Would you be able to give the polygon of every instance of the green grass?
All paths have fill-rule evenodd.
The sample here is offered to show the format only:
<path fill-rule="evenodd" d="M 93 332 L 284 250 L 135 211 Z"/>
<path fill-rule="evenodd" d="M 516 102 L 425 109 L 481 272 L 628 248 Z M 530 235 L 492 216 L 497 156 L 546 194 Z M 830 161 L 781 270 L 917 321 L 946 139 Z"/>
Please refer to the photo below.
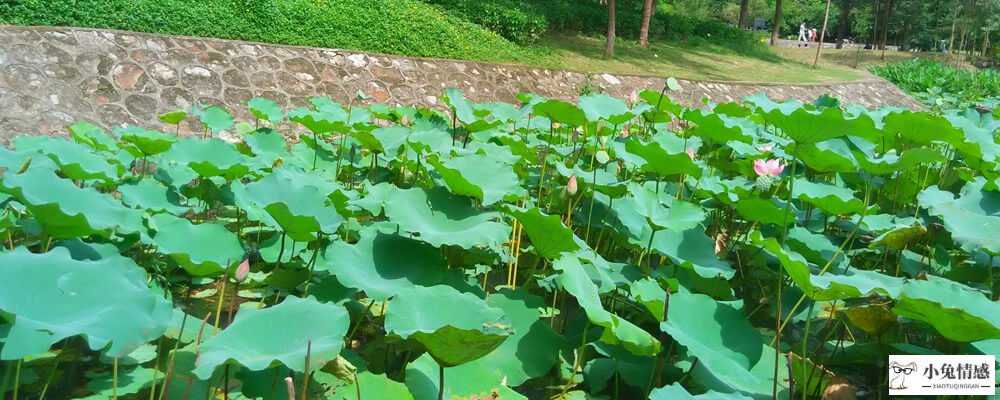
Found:
<path fill-rule="evenodd" d="M 393 54 L 503 62 L 539 63 L 542 56 L 534 49 L 521 47 L 479 26 L 446 14 L 418 0 L 92 0 L 0 0 L 0 24 L 73 26 L 116 29 L 167 34 L 212 37 L 284 44 L 359 50 Z"/>

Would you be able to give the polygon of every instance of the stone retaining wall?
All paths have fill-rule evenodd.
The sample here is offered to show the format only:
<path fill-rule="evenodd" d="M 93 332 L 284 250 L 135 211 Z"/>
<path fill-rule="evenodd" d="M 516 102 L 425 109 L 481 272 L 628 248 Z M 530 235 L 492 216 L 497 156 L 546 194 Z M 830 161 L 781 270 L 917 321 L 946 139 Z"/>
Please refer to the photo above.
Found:
<path fill-rule="evenodd" d="M 5 144 L 17 134 L 61 134 L 69 122 L 88 121 L 107 128 L 130 124 L 165 129 L 155 115 L 177 109 L 189 109 L 196 99 L 208 104 L 225 105 L 242 118 L 250 118 L 243 104 L 255 96 L 267 97 L 286 107 L 303 105 L 310 96 L 323 95 L 345 103 L 360 89 L 369 95 L 369 102 L 441 107 L 438 97 L 447 86 L 461 88 L 472 101 L 515 101 L 515 94 L 528 90 L 549 97 L 574 101 L 588 76 L 577 72 L 449 60 L 402 57 L 338 50 L 272 45 L 237 41 L 60 27 L 0 27 L 0 138 Z M 873 79 L 859 82 L 811 85 L 785 85 L 681 81 L 681 101 L 694 102 L 705 96 L 716 102 L 733 101 L 761 91 L 776 99 L 796 99 L 809 101 L 825 93 L 870 107 L 885 105 L 920 108 L 919 104 L 885 80 Z M 594 74 L 591 82 L 604 86 L 607 92 L 624 98 L 634 88 L 660 90 L 664 78 L 605 74 Z M 191 116 L 182 125 L 181 132 L 200 132 L 201 127 Z"/>

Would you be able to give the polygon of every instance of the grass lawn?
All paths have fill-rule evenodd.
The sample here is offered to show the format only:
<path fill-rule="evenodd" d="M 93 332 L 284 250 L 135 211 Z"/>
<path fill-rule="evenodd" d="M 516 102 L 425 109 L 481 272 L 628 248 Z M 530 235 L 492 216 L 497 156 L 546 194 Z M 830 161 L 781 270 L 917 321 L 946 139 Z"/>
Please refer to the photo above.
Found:
<path fill-rule="evenodd" d="M 872 66 L 893 63 L 918 56 L 933 57 L 933 53 L 886 52 L 885 61 L 880 59 L 880 52 L 861 50 L 858 68 L 854 68 L 856 50 L 846 49 L 824 49 L 819 68 L 813 69 L 812 64 L 816 48 L 768 48 L 764 46 L 749 48 L 729 48 L 703 41 L 698 45 L 654 41 L 648 49 L 639 48 L 631 41 L 620 40 L 616 45 L 615 57 L 608 59 L 603 56 L 604 38 L 580 35 L 554 35 L 546 38 L 541 44 L 553 54 L 543 65 L 587 72 L 597 71 L 641 75 L 668 76 L 691 79 L 725 81 L 745 81 L 787 83 L 811 83 L 835 81 L 855 80 L 873 76 L 866 70 Z"/>

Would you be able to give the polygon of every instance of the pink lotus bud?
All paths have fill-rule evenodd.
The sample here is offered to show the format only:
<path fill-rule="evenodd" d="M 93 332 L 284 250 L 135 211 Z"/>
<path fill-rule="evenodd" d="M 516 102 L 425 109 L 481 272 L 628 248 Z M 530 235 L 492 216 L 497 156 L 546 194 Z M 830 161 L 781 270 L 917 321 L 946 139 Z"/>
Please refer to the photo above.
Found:
<path fill-rule="evenodd" d="M 696 157 L 696 155 L 693 148 L 689 148 L 686 152 L 691 159 L 693 161 Z"/>
<path fill-rule="evenodd" d="M 578 191 L 578 186 L 577 179 L 575 175 L 574 175 L 569 178 L 569 180 L 567 186 L 567 191 L 571 196 L 576 194 Z"/>
<path fill-rule="evenodd" d="M 400 123 L 401 125 L 408 126 L 410 122 L 408 116 L 404 114 L 401 118 Z"/>
<path fill-rule="evenodd" d="M 634 104 L 638 102 L 639 98 L 638 91 L 637 89 L 633 89 L 629 95 L 629 99 L 630 103 Z"/>
<path fill-rule="evenodd" d="M 241 283 L 245 281 L 250 271 L 250 266 L 249 259 L 244 259 L 239 265 L 234 274 L 234 278 L 236 282 Z"/>
<path fill-rule="evenodd" d="M 772 150 L 773 149 L 773 145 L 769 144 L 767 144 L 759 146 L 756 148 L 762 152 L 768 152 Z"/>

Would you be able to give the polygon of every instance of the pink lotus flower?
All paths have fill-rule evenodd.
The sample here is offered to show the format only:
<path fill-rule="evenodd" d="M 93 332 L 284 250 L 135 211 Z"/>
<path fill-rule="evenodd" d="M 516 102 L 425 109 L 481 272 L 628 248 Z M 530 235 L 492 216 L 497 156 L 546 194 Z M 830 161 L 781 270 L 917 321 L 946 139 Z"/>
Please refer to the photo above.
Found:
<path fill-rule="evenodd" d="M 634 104 L 638 102 L 639 98 L 638 91 L 637 89 L 633 89 L 629 95 L 629 99 L 630 103 Z"/>
<path fill-rule="evenodd" d="M 234 274 L 234 278 L 236 282 L 241 283 L 245 281 L 250 271 L 250 266 L 249 259 L 244 259 L 239 265 Z"/>
<path fill-rule="evenodd" d="M 577 180 L 575 175 L 574 175 L 569 178 L 569 180 L 567 186 L 567 191 L 571 196 L 576 194 L 578 191 L 578 185 Z"/>
<path fill-rule="evenodd" d="M 762 152 L 768 152 L 772 150 L 773 149 L 773 145 L 769 144 L 766 144 L 759 146 L 756 148 Z"/>
<path fill-rule="evenodd" d="M 689 157 L 690 157 L 692 161 L 697 157 L 693 148 L 689 148 L 686 152 Z"/>
<path fill-rule="evenodd" d="M 777 177 L 782 173 L 784 166 L 779 159 L 770 159 L 766 161 L 762 159 L 758 159 L 753 162 L 754 170 L 758 176 L 766 176 Z"/>

